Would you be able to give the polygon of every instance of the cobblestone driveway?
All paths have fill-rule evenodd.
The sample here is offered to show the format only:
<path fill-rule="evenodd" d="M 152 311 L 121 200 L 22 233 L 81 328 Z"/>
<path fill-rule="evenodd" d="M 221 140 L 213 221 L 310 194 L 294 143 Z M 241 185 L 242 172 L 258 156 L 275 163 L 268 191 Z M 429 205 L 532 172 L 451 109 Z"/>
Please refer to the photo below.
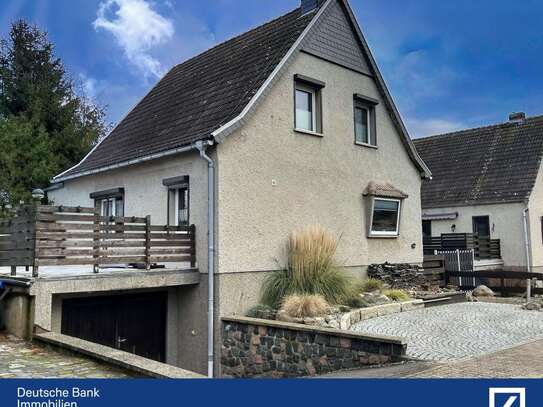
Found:
<path fill-rule="evenodd" d="M 8 335 L 0 334 L 0 379 L 5 378 L 130 378 L 127 374 L 114 368 L 83 357 L 66 355 L 35 344 L 29 343 Z"/>
<path fill-rule="evenodd" d="M 450 361 L 473 357 L 509 348 L 538 339 L 543 338 L 543 313 L 535 311 L 523 311 L 518 305 L 481 303 L 459 303 L 380 317 L 357 323 L 352 329 L 356 331 L 402 337 L 407 341 L 407 356 L 423 360 Z"/>

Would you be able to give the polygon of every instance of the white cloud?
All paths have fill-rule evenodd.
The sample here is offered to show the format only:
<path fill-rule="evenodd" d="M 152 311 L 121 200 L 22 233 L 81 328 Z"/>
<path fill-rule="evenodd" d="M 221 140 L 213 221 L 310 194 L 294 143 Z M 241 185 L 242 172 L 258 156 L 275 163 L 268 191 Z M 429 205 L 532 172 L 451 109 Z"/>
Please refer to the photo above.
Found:
<path fill-rule="evenodd" d="M 100 3 L 96 19 L 93 24 L 95 29 L 104 29 L 112 34 L 130 62 L 135 66 L 147 77 L 161 77 L 165 70 L 160 62 L 149 53 L 153 48 L 166 42 L 174 36 L 174 27 L 172 21 L 162 16 L 153 9 L 150 2 L 143 0 L 107 0 Z"/>
<path fill-rule="evenodd" d="M 441 134 L 452 132 L 468 128 L 469 126 L 460 122 L 456 122 L 440 119 L 425 119 L 407 118 L 406 123 L 412 138 L 417 138 Z"/>

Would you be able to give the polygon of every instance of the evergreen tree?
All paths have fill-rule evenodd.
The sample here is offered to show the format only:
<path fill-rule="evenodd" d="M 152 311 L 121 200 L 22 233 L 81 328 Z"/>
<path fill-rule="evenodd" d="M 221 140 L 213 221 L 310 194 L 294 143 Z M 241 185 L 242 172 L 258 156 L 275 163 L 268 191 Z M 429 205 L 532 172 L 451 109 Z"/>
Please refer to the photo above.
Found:
<path fill-rule="evenodd" d="M 105 111 L 77 91 L 74 83 L 67 73 L 60 59 L 54 55 L 54 46 L 48 39 L 46 33 L 20 19 L 12 25 L 8 38 L 0 40 L 0 196 L 12 203 L 17 203 L 23 199 L 28 199 L 32 188 L 47 186 L 51 177 L 78 162 L 108 129 L 104 121 Z"/>

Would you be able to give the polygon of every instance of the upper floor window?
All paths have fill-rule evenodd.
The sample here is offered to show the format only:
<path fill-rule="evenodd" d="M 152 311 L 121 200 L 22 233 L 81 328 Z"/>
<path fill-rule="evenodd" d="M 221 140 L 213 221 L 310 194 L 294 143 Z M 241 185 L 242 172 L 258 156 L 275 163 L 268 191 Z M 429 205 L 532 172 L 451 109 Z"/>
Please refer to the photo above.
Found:
<path fill-rule="evenodd" d="M 295 129 L 298 131 L 320 134 L 322 133 L 322 89 L 325 85 L 323 82 L 300 75 L 295 75 Z"/>
<path fill-rule="evenodd" d="M 357 94 L 354 97 L 354 123 L 355 143 L 360 145 L 377 146 L 377 139 L 376 134 L 377 128 L 376 123 L 375 106 L 379 103 L 377 100 Z"/>
<path fill-rule="evenodd" d="M 163 180 L 163 184 L 168 188 L 168 225 L 173 226 L 184 226 L 189 225 L 190 190 L 189 185 L 189 176 L 183 176 Z"/>

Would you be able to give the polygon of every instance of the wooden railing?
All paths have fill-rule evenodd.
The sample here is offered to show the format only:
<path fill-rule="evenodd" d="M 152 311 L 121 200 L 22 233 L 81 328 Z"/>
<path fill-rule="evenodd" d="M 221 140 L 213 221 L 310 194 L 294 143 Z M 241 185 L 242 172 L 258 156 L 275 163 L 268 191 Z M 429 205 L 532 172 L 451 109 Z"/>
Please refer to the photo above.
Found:
<path fill-rule="evenodd" d="M 0 266 L 10 266 L 14 275 L 17 266 L 33 267 L 33 275 L 37 277 L 39 266 L 55 266 L 92 265 L 96 273 L 100 266 L 127 264 L 148 269 L 158 263 L 190 263 L 191 268 L 196 266 L 195 239 L 195 225 L 176 227 L 151 224 L 151 216 L 141 217 L 102 217 L 93 208 L 53 206 L 22 207 L 14 218 L 0 222 Z"/>
<path fill-rule="evenodd" d="M 496 259 L 501 259 L 501 241 L 498 239 L 491 239 L 488 237 L 481 237 L 476 234 L 464 233 L 455 233 L 453 234 L 443 234 L 437 237 L 429 237 L 425 236 L 423 239 L 423 249 L 425 255 L 431 255 L 435 253 L 435 251 L 447 251 L 473 249 L 474 253 L 475 259 L 479 260 Z"/>

